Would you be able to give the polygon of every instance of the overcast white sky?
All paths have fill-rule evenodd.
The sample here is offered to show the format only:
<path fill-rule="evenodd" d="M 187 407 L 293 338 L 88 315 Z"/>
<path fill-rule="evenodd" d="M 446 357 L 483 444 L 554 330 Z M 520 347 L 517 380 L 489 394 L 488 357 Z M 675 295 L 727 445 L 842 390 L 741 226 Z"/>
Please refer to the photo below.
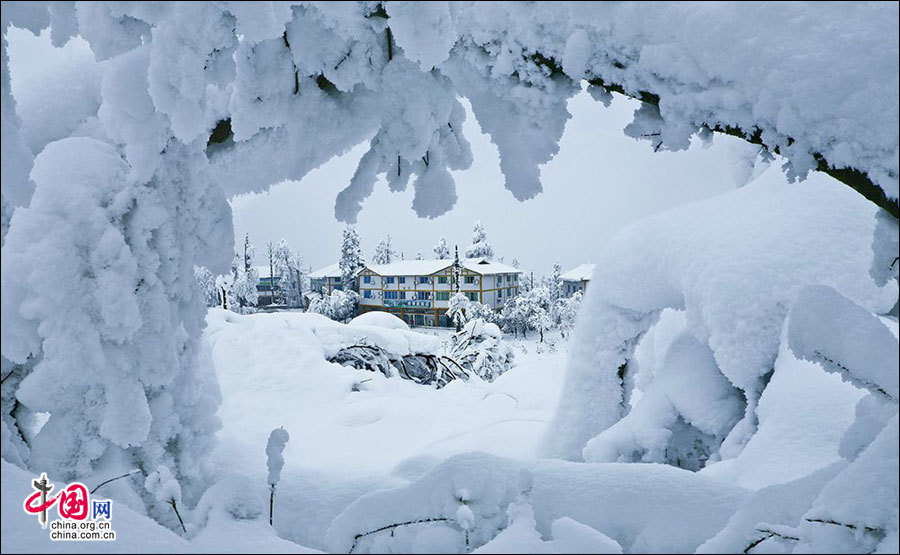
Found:
<path fill-rule="evenodd" d="M 391 233 L 395 248 L 411 259 L 419 252 L 429 258 L 433 246 L 442 235 L 462 250 L 470 243 L 472 222 L 481 219 L 497 255 L 508 262 L 517 257 L 523 268 L 543 275 L 557 260 L 567 269 L 596 258 L 596 253 L 616 231 L 638 219 L 676 205 L 704 198 L 733 188 L 732 163 L 734 149 L 745 142 L 717 135 L 713 147 L 705 149 L 698 144 L 685 153 L 652 152 L 651 145 L 628 138 L 622 132 L 638 102 L 617 96 L 609 109 L 582 92 L 570 101 L 571 116 L 562 139 L 559 154 L 542 168 L 543 193 L 526 202 L 516 201 L 503 185 L 497 150 L 480 128 L 469 110 L 464 132 L 473 146 L 474 162 L 470 170 L 454 172 L 459 200 L 451 212 L 433 220 L 418 218 L 411 209 L 413 190 L 392 194 L 383 181 L 377 184 L 375 193 L 365 202 L 357 226 L 365 255 L 370 258 L 378 240 Z M 277 184 L 266 193 L 239 197 L 232 200 L 237 241 L 247 232 L 258 248 L 258 263 L 262 263 L 265 242 L 284 238 L 314 269 L 337 261 L 343 225 L 335 220 L 333 210 L 336 194 L 348 183 L 365 148 L 363 144 L 342 157 L 331 160 L 299 181 Z M 38 38 L 25 31 L 11 29 L 9 33 L 13 81 L 40 71 L 54 55 L 47 32 Z M 775 167 L 765 178 L 785 180 Z M 78 38 L 66 48 L 88 48 Z"/>

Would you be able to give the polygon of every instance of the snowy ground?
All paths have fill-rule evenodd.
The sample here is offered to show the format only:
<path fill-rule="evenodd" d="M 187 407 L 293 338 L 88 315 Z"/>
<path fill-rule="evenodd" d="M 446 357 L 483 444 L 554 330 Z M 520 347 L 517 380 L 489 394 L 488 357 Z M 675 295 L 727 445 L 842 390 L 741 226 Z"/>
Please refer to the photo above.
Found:
<path fill-rule="evenodd" d="M 718 533 L 717 541 L 743 546 L 745 529 L 720 532 L 753 491 L 808 475 L 838 462 L 838 445 L 862 393 L 812 364 L 796 360 L 787 349 L 780 353 L 770 386 L 760 403 L 760 430 L 739 457 L 711 465 L 698 474 L 659 464 L 577 463 L 536 459 L 536 448 L 550 420 L 562 387 L 567 355 L 567 343 L 554 332 L 545 341 L 506 338 L 515 350 L 517 365 L 492 383 L 456 381 L 439 390 L 396 377 L 342 367 L 325 360 L 339 348 L 367 336 L 399 353 L 433 347 L 450 336 L 450 330 L 409 330 L 377 326 L 344 326 L 318 315 L 293 312 L 263 313 L 245 316 L 211 308 L 204 339 L 222 391 L 221 428 L 212 458 L 218 481 L 187 515 L 189 541 L 119 503 L 114 524 L 120 539 L 110 544 L 50 542 L 20 505 L 29 490 L 30 474 L 3 462 L 3 551 L 45 552 L 80 550 L 167 552 L 275 552 L 340 551 L 350 548 L 355 534 L 407 519 L 445 515 L 460 520 L 459 498 L 475 495 L 465 508 L 473 510 L 471 536 L 481 552 L 615 552 L 693 551 Z M 460 531 L 439 523 L 420 530 L 399 529 L 385 545 L 377 535 L 365 538 L 358 551 L 391 549 L 415 552 L 463 551 Z M 266 522 L 266 442 L 271 430 L 282 425 L 290 434 L 276 500 L 274 531 Z M 654 351 L 663 352 L 684 324 L 683 316 L 671 312 L 650 344 L 638 350 L 637 357 L 649 372 L 657 372 Z"/>
<path fill-rule="evenodd" d="M 209 314 L 206 334 L 224 398 L 219 413 L 224 423 L 214 457 L 218 466 L 249 476 L 264 486 L 266 469 L 265 446 L 269 431 L 282 425 L 292 435 L 285 452 L 286 465 L 279 493 L 279 507 L 290 507 L 291 519 L 278 520 L 277 527 L 285 536 L 306 545 L 321 547 L 323 532 L 342 509 L 361 494 L 374 488 L 397 485 L 417 476 L 448 456 L 474 450 L 517 459 L 531 458 L 553 411 L 565 370 L 565 342 L 555 334 L 546 338 L 549 344 L 540 344 L 536 337 L 514 341 L 517 366 L 492 383 L 456 381 L 439 390 L 401 379 L 343 367 L 324 361 L 321 344 L 306 331 L 309 320 L 325 322 L 314 314 L 280 313 L 240 316 L 214 309 Z M 451 331 L 417 329 L 445 340 Z"/>

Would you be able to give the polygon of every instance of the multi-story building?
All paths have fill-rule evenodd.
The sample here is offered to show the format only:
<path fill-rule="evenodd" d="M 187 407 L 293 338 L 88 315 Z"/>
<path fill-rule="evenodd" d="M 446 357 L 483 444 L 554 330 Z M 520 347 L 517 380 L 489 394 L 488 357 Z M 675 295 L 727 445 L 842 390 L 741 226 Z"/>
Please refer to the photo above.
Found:
<path fill-rule="evenodd" d="M 279 281 L 280 279 L 278 276 L 270 277 L 270 270 L 269 266 L 256 266 L 257 275 L 259 280 L 257 286 L 257 307 L 267 306 L 273 304 L 280 293 Z"/>
<path fill-rule="evenodd" d="M 339 264 L 334 264 L 313 272 L 309 273 L 311 291 L 325 295 L 330 295 L 332 291 L 344 289 L 341 280 L 341 273 Z"/>
<path fill-rule="evenodd" d="M 456 276 L 458 272 L 458 290 L 466 295 L 469 299 L 497 309 L 518 293 L 520 271 L 514 267 L 481 259 L 466 259 L 456 268 L 453 260 L 432 260 L 399 261 L 383 265 L 366 265 L 357 277 L 360 296 L 359 307 L 360 313 L 376 310 L 393 313 L 411 325 L 449 327 L 453 325 L 446 316 L 450 297 L 457 292 Z"/>
<path fill-rule="evenodd" d="M 584 293 L 593 273 L 595 266 L 594 264 L 586 263 L 578 266 L 560 275 L 563 285 L 563 292 L 566 296 L 570 296 L 577 292 Z"/>

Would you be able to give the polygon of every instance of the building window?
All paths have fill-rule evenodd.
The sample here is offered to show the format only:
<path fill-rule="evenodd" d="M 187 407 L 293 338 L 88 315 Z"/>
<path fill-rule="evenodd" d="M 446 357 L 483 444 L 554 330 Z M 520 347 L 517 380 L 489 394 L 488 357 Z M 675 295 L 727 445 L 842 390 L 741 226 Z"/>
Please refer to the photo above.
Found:
<path fill-rule="evenodd" d="M 401 300 L 405 300 L 407 297 L 406 291 L 402 291 L 400 292 L 399 293 L 399 299 Z"/>
<path fill-rule="evenodd" d="M 419 276 L 418 281 L 419 284 L 429 284 L 430 282 L 430 278 L 426 276 Z"/>
<path fill-rule="evenodd" d="M 512 296 L 513 294 L 513 290 L 512 288 L 508 288 L 507 291 L 508 296 Z"/>
<path fill-rule="evenodd" d="M 474 284 L 475 280 L 475 276 L 465 276 L 464 279 L 464 283 L 467 284 Z"/>
<path fill-rule="evenodd" d="M 448 301 L 450 296 L 450 292 L 448 291 L 439 291 L 435 293 L 435 300 L 440 301 Z"/>
<path fill-rule="evenodd" d="M 336 290 L 343 290 L 343 285 L 336 285 L 332 287 L 334 288 L 332 289 Z"/>
<path fill-rule="evenodd" d="M 396 300 L 398 297 L 398 292 L 396 291 L 384 291 L 384 299 L 391 300 Z"/>
<path fill-rule="evenodd" d="M 393 284 L 394 282 L 394 277 L 392 276 L 388 276 L 384 278 L 385 285 L 386 284 Z"/>
<path fill-rule="evenodd" d="M 371 276 L 367 275 L 366 275 L 364 276 L 363 277 L 363 283 L 367 284 L 371 283 Z"/>
<path fill-rule="evenodd" d="M 363 297 L 366 298 L 372 298 L 371 290 L 367 289 L 363 291 Z"/>
<path fill-rule="evenodd" d="M 465 294 L 471 302 L 478 302 L 478 293 L 476 292 L 466 292 Z"/>
<path fill-rule="evenodd" d="M 417 299 L 420 300 L 428 300 L 429 298 L 429 292 L 420 291 L 418 292 L 417 293 Z"/>
<path fill-rule="evenodd" d="M 405 284 L 405 276 L 399 276 L 397 279 L 399 284 Z"/>
<path fill-rule="evenodd" d="M 503 281 L 503 276 L 504 275 L 501 274 L 497 275 L 497 280 L 498 284 L 501 284 Z"/>
<path fill-rule="evenodd" d="M 448 282 L 448 280 L 447 276 L 439 276 L 438 279 L 438 283 L 441 284 L 447 284 Z"/>

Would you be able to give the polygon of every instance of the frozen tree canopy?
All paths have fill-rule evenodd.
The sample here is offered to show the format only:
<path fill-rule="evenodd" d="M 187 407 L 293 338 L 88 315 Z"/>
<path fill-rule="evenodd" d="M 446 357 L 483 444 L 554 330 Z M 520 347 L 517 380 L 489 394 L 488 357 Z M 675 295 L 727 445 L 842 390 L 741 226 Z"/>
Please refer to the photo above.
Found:
<path fill-rule="evenodd" d="M 229 303 L 252 303 L 257 278 L 244 248 L 229 273 L 234 248 L 229 198 L 295 179 L 362 143 L 368 148 L 334 206 L 336 218 L 352 224 L 380 178 L 393 192 L 413 188 L 412 210 L 431 219 L 450 211 L 458 199 L 452 171 L 468 168 L 474 159 L 463 129 L 463 97 L 498 151 L 506 188 L 520 201 L 542 192 L 540 167 L 555 156 L 568 118 L 567 101 L 586 84 L 593 98 L 608 106 L 612 92 L 642 101 L 624 132 L 655 150 L 683 150 L 717 132 L 744 138 L 766 163 L 778 154 L 791 181 L 820 170 L 837 179 L 826 186 L 749 184 L 736 192 L 656 216 L 619 233 L 605 248 L 579 316 L 565 386 L 544 446 L 547 455 L 573 460 L 670 462 L 667 453 L 682 452 L 690 465 L 735 461 L 764 433 L 763 402 L 789 351 L 866 390 L 834 466 L 753 496 L 732 521 L 721 506 L 736 507 L 746 492 L 680 469 L 616 467 L 594 475 L 590 466 L 557 461 L 532 463 L 537 477 L 532 517 L 524 501 L 506 513 L 519 494 L 510 477 L 519 469 L 504 460 L 451 460 L 402 490 L 360 499 L 332 524 L 332 547 L 345 549 L 368 528 L 419 516 L 409 500 L 435 490 L 433 514 L 462 521 L 471 537 L 488 542 L 508 514 L 535 541 L 532 522 L 560 542 L 579 534 L 560 512 L 571 499 L 557 495 L 561 474 L 580 476 L 578 494 L 606 487 L 636 513 L 661 515 L 637 527 L 612 509 L 582 516 L 597 547 L 695 550 L 704 540 L 743 548 L 756 506 L 792 499 L 774 523 L 801 550 L 897 551 L 897 343 L 878 326 L 897 305 L 896 258 L 900 152 L 900 56 L 897 3 L 701 3 L 347 2 L 3 2 L 0 108 L 2 119 L 2 450 L 5 461 L 45 470 L 60 480 L 95 482 L 138 464 L 147 477 L 128 486 L 153 514 L 153 498 L 196 504 L 208 477 L 207 452 L 220 425 L 218 383 L 200 349 L 205 300 L 193 267 L 231 276 L 216 283 Z M 11 25 L 37 33 L 48 28 L 55 47 L 79 35 L 94 53 L 23 84 L 21 99 L 12 97 L 7 32 Z M 632 354 L 666 309 L 684 312 L 683 330 L 661 355 L 666 370 L 643 375 Z M 489 483 L 474 529 L 451 488 L 435 487 L 457 474 L 454 465 L 468 466 L 460 481 Z M 356 231 L 347 228 L 339 261 L 344 287 L 351 288 L 363 260 Z M 539 286 L 520 316 L 541 331 L 552 322 L 549 291 Z M 699 525 L 661 497 L 686 505 L 705 498 Z M 473 256 L 492 257 L 483 229 L 475 232 Z M 695 378 L 702 402 L 686 398 L 680 376 Z M 334 296 L 333 313 L 355 304 L 355 292 Z M 755 171 L 756 157 L 735 177 L 742 182 Z"/>

